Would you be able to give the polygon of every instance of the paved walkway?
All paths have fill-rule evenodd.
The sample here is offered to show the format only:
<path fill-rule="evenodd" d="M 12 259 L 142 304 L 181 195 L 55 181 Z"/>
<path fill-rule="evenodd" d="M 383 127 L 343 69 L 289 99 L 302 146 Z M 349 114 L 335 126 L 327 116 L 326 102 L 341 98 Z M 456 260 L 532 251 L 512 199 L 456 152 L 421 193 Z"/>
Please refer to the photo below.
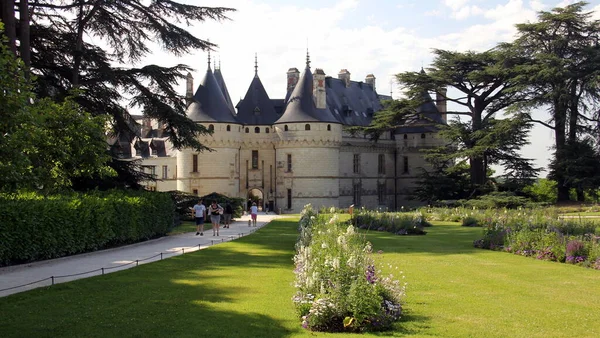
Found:
<path fill-rule="evenodd" d="M 66 257 L 20 265 L 0 268 L 0 291 L 0 297 L 40 287 L 69 281 L 108 273 L 134 267 L 138 264 L 143 264 L 195 251 L 227 241 L 233 240 L 251 233 L 280 215 L 259 213 L 257 221 L 257 227 L 248 227 L 249 215 L 243 216 L 231 224 L 230 228 L 226 229 L 220 228 L 220 237 L 213 237 L 210 223 L 205 224 L 204 236 L 196 236 L 195 232 L 166 237 L 126 246 Z M 18 286 L 30 283 L 30 285 Z"/>

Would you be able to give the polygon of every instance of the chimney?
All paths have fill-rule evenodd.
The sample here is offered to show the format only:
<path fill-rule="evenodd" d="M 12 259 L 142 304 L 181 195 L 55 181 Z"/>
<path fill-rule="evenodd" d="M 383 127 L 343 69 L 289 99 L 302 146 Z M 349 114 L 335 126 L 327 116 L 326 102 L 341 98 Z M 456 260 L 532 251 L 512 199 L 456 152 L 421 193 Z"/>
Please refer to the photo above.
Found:
<path fill-rule="evenodd" d="M 295 68 L 290 68 L 287 72 L 287 90 L 288 92 L 294 89 L 298 81 L 299 81 L 299 77 L 300 73 L 298 69 L 294 67 Z"/>
<path fill-rule="evenodd" d="M 341 69 L 339 73 L 338 74 L 338 78 L 344 81 L 347 88 L 348 87 L 350 86 L 350 77 L 351 73 L 346 69 Z"/>
<path fill-rule="evenodd" d="M 443 120 L 447 123 L 447 99 L 446 101 L 447 89 L 445 88 L 441 88 L 440 92 L 436 92 L 436 107 L 438 111 L 441 115 Z"/>
<path fill-rule="evenodd" d="M 185 95 L 186 101 L 186 105 L 187 105 L 191 104 L 193 96 L 193 78 L 192 74 L 188 72 L 187 76 L 186 77 L 186 97 Z"/>
<path fill-rule="evenodd" d="M 368 74 L 365 79 L 365 83 L 369 85 L 373 88 L 374 91 L 376 91 L 376 77 L 372 74 Z"/>
<path fill-rule="evenodd" d="M 313 74 L 313 95 L 315 104 L 317 109 L 326 109 L 326 97 L 325 78 L 325 74 L 323 70 L 319 68 L 316 68 Z"/>

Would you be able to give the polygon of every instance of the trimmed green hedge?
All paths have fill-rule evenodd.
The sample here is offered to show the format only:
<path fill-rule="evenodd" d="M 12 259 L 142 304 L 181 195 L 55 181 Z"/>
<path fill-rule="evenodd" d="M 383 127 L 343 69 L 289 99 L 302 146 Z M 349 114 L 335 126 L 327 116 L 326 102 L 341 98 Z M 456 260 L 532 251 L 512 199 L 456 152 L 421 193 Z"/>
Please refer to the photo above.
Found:
<path fill-rule="evenodd" d="M 115 190 L 106 192 L 76 193 L 46 197 L 34 194 L 8 195 L 0 195 L 0 265 L 6 265 L 59 257 L 137 242 L 164 235 L 173 227 L 174 203 L 169 194 L 143 191 L 124 191 Z"/>

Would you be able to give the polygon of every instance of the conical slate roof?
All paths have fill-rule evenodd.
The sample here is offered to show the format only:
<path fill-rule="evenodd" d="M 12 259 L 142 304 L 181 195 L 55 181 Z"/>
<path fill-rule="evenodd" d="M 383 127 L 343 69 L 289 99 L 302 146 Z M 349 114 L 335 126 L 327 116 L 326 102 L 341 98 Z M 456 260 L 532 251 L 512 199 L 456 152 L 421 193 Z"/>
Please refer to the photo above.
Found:
<path fill-rule="evenodd" d="M 273 103 L 270 99 L 258 75 L 255 75 L 243 100 L 240 101 L 237 106 L 238 111 L 237 118 L 242 124 L 257 125 L 266 125 L 273 124 L 281 115 L 277 114 Z"/>
<path fill-rule="evenodd" d="M 288 123 L 313 122 L 340 123 L 331 113 L 328 109 L 316 109 L 313 97 L 313 78 L 308 63 L 299 80 L 291 94 L 288 102 L 283 114 L 274 124 Z"/>
<path fill-rule="evenodd" d="M 433 122 L 436 123 L 445 124 L 445 122 L 442 118 L 442 116 L 438 110 L 436 105 L 435 105 L 433 100 L 428 92 L 424 92 L 421 94 L 421 98 L 424 102 L 416 109 L 417 113 L 421 114 L 427 119 L 429 123 Z"/>
<path fill-rule="evenodd" d="M 197 90 L 193 97 L 193 101 L 188 107 L 186 111 L 186 115 L 195 122 L 209 122 L 232 123 L 239 123 L 236 119 L 227 103 L 222 91 L 212 71 L 209 67 Z"/>
<path fill-rule="evenodd" d="M 227 104 L 231 110 L 233 114 L 235 114 L 235 110 L 227 88 L 223 77 L 221 71 L 220 66 L 219 69 L 215 68 L 214 75 L 221 90 Z"/>

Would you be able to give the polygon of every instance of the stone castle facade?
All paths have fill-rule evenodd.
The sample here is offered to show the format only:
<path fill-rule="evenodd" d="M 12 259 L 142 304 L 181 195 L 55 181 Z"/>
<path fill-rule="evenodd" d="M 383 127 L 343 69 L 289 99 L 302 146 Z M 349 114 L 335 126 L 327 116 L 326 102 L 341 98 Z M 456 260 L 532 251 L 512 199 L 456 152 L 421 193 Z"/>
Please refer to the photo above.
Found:
<path fill-rule="evenodd" d="M 303 73 L 292 67 L 287 73 L 287 94 L 285 99 L 269 99 L 256 70 L 245 97 L 234 108 L 220 69 L 211 70 L 210 62 L 205 75 L 194 93 L 193 78 L 189 73 L 187 81 L 188 117 L 213 131 L 212 135 L 201 136 L 199 141 L 214 151 L 197 152 L 191 149 L 176 150 L 171 147 L 161 125 L 155 121 L 143 119 L 139 138 L 131 146 L 131 158 L 141 158 L 146 171 L 157 176 L 157 182 L 147 182 L 148 189 L 163 191 L 176 190 L 202 195 L 215 192 L 229 196 L 259 200 L 260 206 L 284 213 L 299 213 L 305 205 L 346 208 L 351 205 L 394 210 L 417 202 L 409 199 L 419 168 L 426 165 L 420 150 L 427 147 L 440 145 L 442 140 L 438 137 L 436 124 L 445 122 L 446 104 L 438 97 L 435 102 L 426 92 L 427 101 L 420 109 L 421 117 L 406 122 L 404 126 L 384 135 L 376 143 L 365 137 L 347 132 L 346 127 L 368 125 L 376 112 L 383 108 L 381 101 L 392 97 L 377 95 L 375 77 L 369 74 L 363 82 L 352 81 L 348 70 L 342 69 L 336 78 L 326 76 L 322 69 L 311 70 L 308 57 Z"/>

